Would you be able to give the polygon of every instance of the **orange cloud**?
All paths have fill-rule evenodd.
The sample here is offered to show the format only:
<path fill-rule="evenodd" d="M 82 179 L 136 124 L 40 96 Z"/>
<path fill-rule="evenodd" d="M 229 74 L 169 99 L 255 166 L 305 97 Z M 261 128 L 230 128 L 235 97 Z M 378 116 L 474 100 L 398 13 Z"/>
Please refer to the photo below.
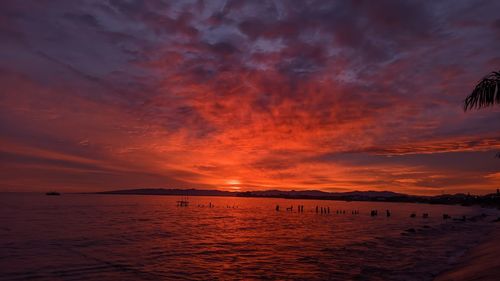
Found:
<path fill-rule="evenodd" d="M 496 48 L 478 47 L 476 37 L 486 38 L 485 46 L 496 46 L 495 28 L 489 23 L 496 15 L 492 6 L 475 9 L 484 20 L 484 26 L 458 29 L 453 9 L 445 22 L 433 12 L 434 4 L 384 3 L 358 5 L 347 2 L 321 6 L 269 7 L 262 3 L 252 2 L 223 6 L 150 3 L 134 7 L 120 2 L 81 6 L 59 1 L 44 5 L 32 5 L 33 22 L 22 16 L 26 9 L 20 3 L 0 4 L 8 13 L 0 18 L 3 46 L 0 64 L 0 135 L 2 162 L 0 185 L 1 190 L 43 190 L 50 187 L 80 191 L 140 187 L 220 188 L 234 190 L 277 189 L 364 190 L 374 189 L 426 194 L 466 191 L 485 193 L 495 189 L 498 164 L 492 156 L 500 147 L 498 108 L 464 114 L 459 104 L 474 82 L 498 57 Z M 62 24 L 54 27 L 52 17 Z"/>

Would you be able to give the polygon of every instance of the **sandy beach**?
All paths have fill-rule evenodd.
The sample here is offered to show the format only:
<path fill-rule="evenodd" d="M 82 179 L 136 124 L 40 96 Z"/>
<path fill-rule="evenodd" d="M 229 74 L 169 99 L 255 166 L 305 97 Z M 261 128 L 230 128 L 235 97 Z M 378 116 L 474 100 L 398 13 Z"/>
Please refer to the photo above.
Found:
<path fill-rule="evenodd" d="M 483 242 L 469 250 L 466 254 L 459 259 L 452 269 L 442 273 L 435 278 L 435 281 L 448 281 L 471 280 L 499 280 L 500 272 L 500 260 L 498 256 L 500 253 L 500 243 L 498 243 L 500 236 L 500 222 L 495 222 L 495 228 Z"/>

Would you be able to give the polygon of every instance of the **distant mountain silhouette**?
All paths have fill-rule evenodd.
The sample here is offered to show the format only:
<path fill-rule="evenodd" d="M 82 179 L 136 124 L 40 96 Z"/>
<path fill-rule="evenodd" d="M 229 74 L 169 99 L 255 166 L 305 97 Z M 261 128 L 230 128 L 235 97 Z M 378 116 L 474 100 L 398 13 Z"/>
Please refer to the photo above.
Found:
<path fill-rule="evenodd" d="M 194 189 L 175 189 L 153 188 L 145 188 L 143 189 L 133 189 L 97 192 L 99 194 L 116 194 L 153 195 L 178 195 L 201 196 L 227 196 L 250 197 L 282 197 L 286 198 L 307 197 L 315 198 L 332 197 L 355 197 L 378 198 L 384 198 L 405 196 L 409 196 L 409 195 L 387 191 L 363 191 L 341 192 L 327 192 L 316 190 L 303 190 L 297 191 L 293 190 L 289 191 L 274 190 L 256 191 L 236 192 L 216 190 Z"/>
<path fill-rule="evenodd" d="M 434 196 L 419 196 L 393 192 L 389 191 L 363 191 L 341 192 L 327 192 L 315 190 L 302 190 L 298 191 L 294 190 L 288 191 L 276 190 L 254 191 L 238 192 L 215 190 L 193 189 L 175 189 L 153 188 L 146 188 L 142 189 L 133 189 L 97 192 L 96 194 L 135 195 L 159 195 L 182 196 L 221 196 L 244 197 L 260 197 L 277 198 L 300 199 L 340 200 L 347 201 L 372 201 L 395 202 L 409 202 L 420 203 L 443 204 L 479 205 L 483 206 L 500 208 L 500 191 L 482 196 L 459 193 L 453 195 L 449 194 Z"/>
<path fill-rule="evenodd" d="M 187 195 L 192 196 L 235 196 L 234 192 L 215 190 L 191 189 L 175 189 L 153 188 L 145 188 L 143 189 L 133 189 L 110 191 L 98 192 L 98 194 L 118 194 L 129 195 L 127 194 L 134 195 L 179 195 L 183 196 Z"/>

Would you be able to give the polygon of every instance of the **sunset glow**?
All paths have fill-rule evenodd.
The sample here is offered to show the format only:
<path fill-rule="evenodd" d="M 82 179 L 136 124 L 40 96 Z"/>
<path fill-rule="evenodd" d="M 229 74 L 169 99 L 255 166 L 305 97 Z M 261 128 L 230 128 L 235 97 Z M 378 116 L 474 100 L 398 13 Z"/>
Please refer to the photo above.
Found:
<path fill-rule="evenodd" d="M 33 1 L 27 10 L 24 1 L 1 2 L 0 35 L 2 45 L 0 55 L 0 152 L 1 156 L 0 187 L 1 191 L 40 191 L 54 188 L 63 191 L 94 191 L 144 187 L 194 188 L 247 191 L 265 189 L 342 191 L 361 190 L 386 190 L 416 194 L 437 194 L 455 192 L 489 193 L 500 187 L 499 160 L 493 156 L 500 148 L 500 111 L 498 107 L 464 113 L 460 104 L 481 76 L 499 67 L 500 25 L 497 2 L 491 1 L 480 7 L 471 2 L 458 1 L 452 9 L 443 9 L 437 1 L 427 1 L 416 7 L 413 2 L 343 1 L 306 6 L 301 0 L 287 6 L 280 1 L 215 1 L 210 4 L 200 1 L 174 1 L 168 5 L 156 0 L 133 5 L 127 1 L 89 1 L 76 5 L 71 1 Z"/>
<path fill-rule="evenodd" d="M 241 184 L 242 183 L 238 180 L 228 180 L 227 183 L 229 185 L 236 186 Z"/>

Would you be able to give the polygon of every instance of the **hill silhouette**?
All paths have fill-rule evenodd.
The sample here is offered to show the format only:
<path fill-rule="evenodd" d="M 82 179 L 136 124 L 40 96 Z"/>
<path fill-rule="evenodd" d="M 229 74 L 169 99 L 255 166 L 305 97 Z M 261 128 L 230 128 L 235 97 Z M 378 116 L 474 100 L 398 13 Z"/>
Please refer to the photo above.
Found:
<path fill-rule="evenodd" d="M 212 196 L 272 198 L 330 200 L 355 201 L 398 202 L 423 203 L 435 204 L 460 205 L 477 205 L 500 208 L 500 191 L 482 196 L 461 193 L 432 196 L 425 196 L 411 195 L 387 191 L 362 191 L 340 192 L 328 192 L 316 190 L 302 190 L 298 191 L 294 190 L 288 191 L 277 190 L 249 191 L 242 192 L 200 189 L 176 189 L 154 188 L 144 188 L 142 189 L 133 189 L 119 190 L 98 192 L 95 194 L 124 195 L 147 195 L 180 196 Z"/>

